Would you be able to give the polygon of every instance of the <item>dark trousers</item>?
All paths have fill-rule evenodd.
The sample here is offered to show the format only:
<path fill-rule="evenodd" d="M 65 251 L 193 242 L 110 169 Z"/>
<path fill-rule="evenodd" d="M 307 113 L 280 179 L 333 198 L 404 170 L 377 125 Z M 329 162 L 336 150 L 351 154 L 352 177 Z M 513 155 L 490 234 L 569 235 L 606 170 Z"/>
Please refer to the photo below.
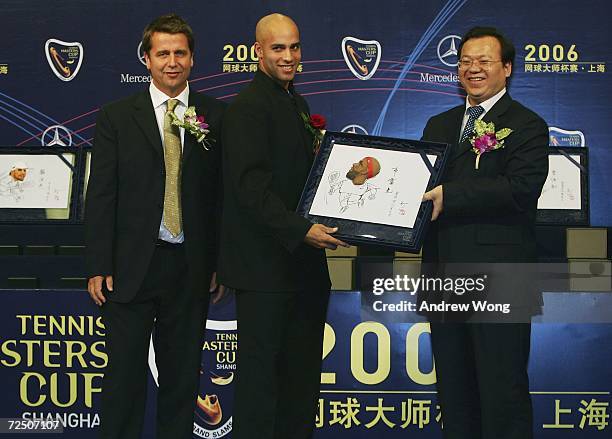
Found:
<path fill-rule="evenodd" d="M 442 409 L 443 435 L 444 439 L 532 439 L 532 410 L 527 369 L 529 355 L 531 326 L 527 323 L 471 324 L 463 323 L 431 323 L 431 337 L 436 369 L 438 397 Z"/>
<path fill-rule="evenodd" d="M 186 288 L 185 281 L 187 268 L 183 246 L 170 247 L 156 247 L 147 275 L 140 290 L 130 303 L 112 303 L 112 292 L 107 294 L 108 301 L 102 306 L 103 319 L 106 326 L 106 347 L 109 360 L 103 381 L 100 438 L 107 439 L 137 439 L 141 437 L 145 407 L 148 371 L 148 354 L 151 334 L 153 338 L 159 386 L 157 397 L 157 439 L 192 439 L 194 409 L 197 397 L 202 345 L 209 294 L 198 294 Z"/>
<path fill-rule="evenodd" d="M 236 295 L 239 342 L 237 356 L 238 368 L 235 384 L 234 412 L 232 438 L 237 439 L 303 439 L 312 437 L 320 385 L 323 334 L 330 291 L 308 291 L 275 293 L 244 291 L 238 291 Z"/>

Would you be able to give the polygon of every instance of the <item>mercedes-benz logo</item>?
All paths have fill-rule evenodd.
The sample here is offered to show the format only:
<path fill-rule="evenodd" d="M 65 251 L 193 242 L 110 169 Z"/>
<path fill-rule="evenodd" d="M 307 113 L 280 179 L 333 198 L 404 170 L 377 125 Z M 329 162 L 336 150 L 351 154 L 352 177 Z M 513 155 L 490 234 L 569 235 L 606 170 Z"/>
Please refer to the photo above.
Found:
<path fill-rule="evenodd" d="M 137 55 L 139 60 L 142 64 L 146 66 L 145 55 L 144 57 L 144 52 L 142 49 L 142 42 L 140 42 L 137 48 Z"/>
<path fill-rule="evenodd" d="M 56 146 L 63 147 L 72 146 L 72 137 L 70 131 L 65 127 L 61 125 L 52 125 L 47 128 L 43 133 L 41 137 L 41 146 Z M 48 141 L 46 141 L 47 138 L 52 138 Z"/>
<path fill-rule="evenodd" d="M 437 49 L 437 54 L 440 61 L 444 64 L 450 67 L 458 67 L 458 47 L 461 41 L 461 37 L 457 35 L 448 35 L 441 40 L 438 44 Z"/>
<path fill-rule="evenodd" d="M 357 134 L 368 135 L 368 134 L 367 130 L 363 127 L 359 125 L 355 124 L 350 124 L 341 129 L 341 132 Z"/>

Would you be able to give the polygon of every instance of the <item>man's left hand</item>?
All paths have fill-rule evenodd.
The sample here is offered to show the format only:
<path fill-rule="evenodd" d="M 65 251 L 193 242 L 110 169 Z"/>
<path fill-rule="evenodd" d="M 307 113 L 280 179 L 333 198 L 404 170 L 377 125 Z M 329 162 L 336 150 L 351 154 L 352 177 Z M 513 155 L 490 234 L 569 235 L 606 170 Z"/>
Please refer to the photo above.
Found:
<path fill-rule="evenodd" d="M 221 300 L 225 295 L 226 291 L 226 287 L 223 285 L 218 285 L 216 281 L 216 272 L 213 272 L 210 283 L 209 292 L 212 293 L 212 303 L 215 304 L 221 301 Z M 217 290 L 215 294 L 215 290 Z"/>
<path fill-rule="evenodd" d="M 304 239 L 305 242 L 313 247 L 323 249 L 327 248 L 334 250 L 339 246 L 344 247 L 349 247 L 348 244 L 332 236 L 332 234 L 338 231 L 338 227 L 331 228 L 321 224 L 313 224 L 308 231 Z"/>
<path fill-rule="evenodd" d="M 443 210 L 443 186 L 439 185 L 424 194 L 422 200 L 425 201 L 433 201 L 433 209 L 432 214 L 431 221 L 435 221 L 439 216 Z"/>

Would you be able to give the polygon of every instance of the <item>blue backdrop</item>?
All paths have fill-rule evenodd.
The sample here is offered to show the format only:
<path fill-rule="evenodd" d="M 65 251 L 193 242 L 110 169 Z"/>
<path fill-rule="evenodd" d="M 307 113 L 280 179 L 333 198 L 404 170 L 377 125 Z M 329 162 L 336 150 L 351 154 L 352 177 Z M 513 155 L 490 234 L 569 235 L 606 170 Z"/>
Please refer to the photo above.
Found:
<path fill-rule="evenodd" d="M 3 19 L 0 59 L 0 145 L 37 145 L 50 142 L 56 129 L 45 131 L 52 125 L 64 125 L 69 132 L 60 131 L 60 140 L 77 145 L 91 145 L 97 109 L 103 104 L 142 89 L 149 76 L 137 53 L 142 30 L 154 16 L 175 11 L 190 21 L 196 35 L 195 63 L 191 83 L 192 88 L 228 101 L 250 80 L 256 62 L 250 51 L 256 21 L 263 15 L 276 10 L 292 16 L 299 23 L 303 45 L 303 69 L 296 79 L 299 91 L 307 97 L 314 112 L 327 116 L 330 130 L 338 130 L 357 124 L 369 133 L 418 139 L 429 116 L 461 103 L 464 95 L 454 76 L 456 57 L 452 51 L 461 35 L 472 25 L 494 25 L 506 33 L 515 43 L 517 54 L 510 91 L 513 97 L 539 113 L 553 127 L 551 143 L 590 147 L 591 225 L 611 226 L 612 181 L 609 173 L 612 157 L 608 143 L 610 90 L 606 61 L 609 55 L 610 29 L 605 0 L 585 0 L 578 5 L 570 0 L 546 1 L 457 0 L 431 1 L 279 1 L 211 0 L 205 1 L 106 1 L 68 0 L 51 2 L 4 0 L 0 8 Z M 370 79 L 362 80 L 353 74 L 342 54 L 341 43 L 347 37 L 371 41 Z M 63 80 L 48 51 L 53 48 L 58 51 L 61 63 L 70 69 L 69 80 Z M 64 51 L 58 41 L 81 44 Z M 375 71 L 374 62 L 379 54 L 381 58 Z"/>

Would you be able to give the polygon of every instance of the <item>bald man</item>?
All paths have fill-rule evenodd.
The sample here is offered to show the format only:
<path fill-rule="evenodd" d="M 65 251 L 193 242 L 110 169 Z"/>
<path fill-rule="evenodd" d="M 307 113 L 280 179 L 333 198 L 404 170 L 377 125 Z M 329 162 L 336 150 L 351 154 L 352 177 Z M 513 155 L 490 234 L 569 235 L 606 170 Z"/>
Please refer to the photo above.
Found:
<path fill-rule="evenodd" d="M 239 340 L 232 437 L 236 439 L 308 438 L 312 436 L 319 390 L 322 343 L 330 285 L 324 249 L 347 245 L 332 236 L 335 230 L 309 221 L 294 213 L 313 160 L 313 137 L 302 122 L 301 113 L 309 114 L 308 103 L 294 90 L 292 82 L 301 58 L 301 47 L 298 28 L 291 18 L 273 13 L 261 19 L 257 25 L 255 49 L 259 59 L 259 70 L 250 84 L 229 107 L 223 122 L 223 144 L 224 207 L 221 235 L 219 278 L 223 284 L 236 289 Z"/>
<path fill-rule="evenodd" d="M 347 179 L 351 180 L 354 185 L 363 185 L 367 180 L 372 178 L 379 174 L 381 168 L 378 160 L 373 157 L 367 156 L 362 159 L 358 162 L 353 164 L 351 168 L 347 173 L 346 176 Z"/>

